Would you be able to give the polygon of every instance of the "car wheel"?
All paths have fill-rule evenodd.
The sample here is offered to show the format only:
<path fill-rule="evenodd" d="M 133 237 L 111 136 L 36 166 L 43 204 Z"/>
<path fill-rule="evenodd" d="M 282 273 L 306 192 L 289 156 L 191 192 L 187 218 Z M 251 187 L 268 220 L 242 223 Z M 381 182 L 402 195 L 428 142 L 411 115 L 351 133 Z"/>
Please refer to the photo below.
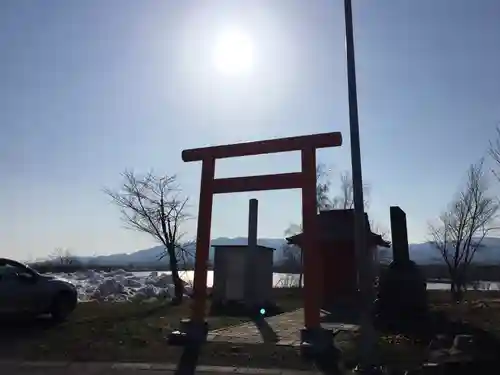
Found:
<path fill-rule="evenodd" d="M 62 321 L 66 319 L 69 314 L 73 311 L 76 305 L 76 302 L 73 296 L 68 293 L 59 293 L 54 299 L 51 306 L 50 311 L 52 318 L 56 321 Z"/>

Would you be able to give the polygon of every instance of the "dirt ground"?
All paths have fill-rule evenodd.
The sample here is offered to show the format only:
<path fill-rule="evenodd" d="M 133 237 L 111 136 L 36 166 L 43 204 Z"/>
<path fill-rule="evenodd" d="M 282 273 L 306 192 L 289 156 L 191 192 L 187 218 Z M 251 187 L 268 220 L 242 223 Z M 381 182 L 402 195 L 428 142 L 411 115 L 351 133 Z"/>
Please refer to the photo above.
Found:
<path fill-rule="evenodd" d="M 178 328 L 180 320 L 190 316 L 190 304 L 188 300 L 182 306 L 172 306 L 167 302 L 114 304 L 93 302 L 80 304 L 66 322 L 55 325 L 49 320 L 42 318 L 35 320 L 8 320 L 0 323 L 0 359 L 49 360 L 90 361 L 174 362 L 182 360 L 183 348 L 168 345 L 166 338 L 169 332 Z M 283 357 L 300 359 L 297 350 L 270 346 L 249 347 L 220 343 L 205 345 L 198 354 L 200 363 L 216 365 L 222 365 L 232 361 L 236 365 L 248 365 L 255 362 L 262 363 L 272 363 L 274 358 Z M 208 313 L 211 304 L 207 305 L 207 320 L 211 330 L 241 323 L 250 320 L 245 317 L 211 316 Z M 294 310 L 302 305 L 301 299 L 294 296 L 285 295 L 279 297 L 278 304 L 284 312 Z"/>
<path fill-rule="evenodd" d="M 166 362 L 175 363 L 186 359 L 186 354 L 181 347 L 169 346 L 165 338 L 168 332 L 178 327 L 180 319 L 189 316 L 189 302 L 179 306 L 170 306 L 166 301 L 146 304 L 122 304 L 90 303 L 80 304 L 67 322 L 55 325 L 46 320 L 26 322 L 3 322 L 0 326 L 0 359 L 88 361 Z M 449 329 L 455 333 L 480 332 L 492 342 L 500 340 L 500 292 L 470 293 L 464 303 L 458 305 L 450 302 L 448 294 L 443 292 L 430 292 L 430 300 L 433 312 L 453 322 Z M 313 366 L 301 358 L 298 348 L 270 344 L 250 345 L 236 345 L 229 343 L 208 343 L 195 356 L 198 364 L 303 369 L 309 369 Z M 417 363 L 423 361 L 428 353 L 429 342 L 404 335 L 381 333 L 379 343 L 380 354 L 385 362 L 402 363 Z M 276 298 L 286 312 L 302 307 L 302 300 L 298 292 L 281 290 Z M 211 330 L 248 321 L 246 317 L 207 317 Z M 356 335 L 353 335 L 351 348 L 344 354 L 349 361 L 356 361 Z"/>

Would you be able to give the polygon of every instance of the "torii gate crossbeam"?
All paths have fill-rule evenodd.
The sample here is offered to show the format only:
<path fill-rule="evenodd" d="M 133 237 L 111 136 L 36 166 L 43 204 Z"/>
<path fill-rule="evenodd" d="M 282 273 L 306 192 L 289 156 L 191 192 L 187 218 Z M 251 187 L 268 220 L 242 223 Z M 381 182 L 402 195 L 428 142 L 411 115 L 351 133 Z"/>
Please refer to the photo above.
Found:
<path fill-rule="evenodd" d="M 323 268 L 316 249 L 316 218 L 317 214 L 316 189 L 316 149 L 341 146 L 342 142 L 342 137 L 340 132 L 326 133 L 261 141 L 185 150 L 181 153 L 184 162 L 202 161 L 202 167 L 196 245 L 195 271 L 193 292 L 194 298 L 192 309 L 191 321 L 195 323 L 204 324 L 206 304 L 207 263 L 209 254 L 213 198 L 214 194 L 250 191 L 288 189 L 300 188 L 302 192 L 302 209 L 304 265 L 304 310 L 305 328 L 310 329 L 320 328 L 320 301 L 322 293 Z M 216 159 L 276 153 L 291 151 L 301 151 L 301 172 L 256 176 L 214 179 Z"/>

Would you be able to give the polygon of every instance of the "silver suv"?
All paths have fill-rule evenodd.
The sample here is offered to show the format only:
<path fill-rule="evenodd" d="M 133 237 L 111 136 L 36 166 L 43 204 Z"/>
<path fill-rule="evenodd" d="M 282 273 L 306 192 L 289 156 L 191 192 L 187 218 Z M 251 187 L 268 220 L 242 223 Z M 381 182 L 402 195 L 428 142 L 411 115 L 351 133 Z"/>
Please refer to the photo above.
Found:
<path fill-rule="evenodd" d="M 35 316 L 50 313 L 55 320 L 64 320 L 75 308 L 77 304 L 77 291 L 75 286 L 68 281 L 49 276 L 39 274 L 39 273 L 27 266 L 12 260 L 0 258 L 0 315 L 24 315 Z"/>

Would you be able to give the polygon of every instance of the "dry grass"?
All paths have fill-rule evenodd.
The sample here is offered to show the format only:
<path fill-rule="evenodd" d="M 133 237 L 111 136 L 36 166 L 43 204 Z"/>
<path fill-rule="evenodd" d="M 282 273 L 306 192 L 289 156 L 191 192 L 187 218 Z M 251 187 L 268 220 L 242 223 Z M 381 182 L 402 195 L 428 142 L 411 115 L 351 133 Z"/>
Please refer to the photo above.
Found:
<path fill-rule="evenodd" d="M 165 335 L 171 330 L 178 326 L 180 319 L 189 317 L 189 305 L 171 306 L 166 302 L 113 304 L 109 303 L 90 303 L 81 303 L 68 320 L 56 326 L 48 322 L 41 320 L 31 323 L 17 322 L 3 329 L 3 334 L 0 340 L 1 355 L 13 356 L 36 359 L 46 358 L 79 360 L 96 359 L 110 360 L 123 359 L 131 356 L 139 359 L 144 351 L 154 353 L 165 352 L 166 346 Z M 215 328 L 240 323 L 243 319 L 228 317 L 209 317 L 209 325 Z"/>
<path fill-rule="evenodd" d="M 499 338 L 500 340 L 500 291 L 472 292 L 467 293 L 463 302 L 459 304 L 450 301 L 449 297 L 444 294 L 431 294 L 432 307 L 435 311 L 439 311 L 443 313 L 453 321 L 459 321 L 462 323 L 487 332 Z"/>
<path fill-rule="evenodd" d="M 130 303 L 125 304 L 91 303 L 81 304 L 67 322 L 54 326 L 42 321 L 35 324 L 1 325 L 0 358 L 18 358 L 36 360 L 64 360 L 178 362 L 182 354 L 182 348 L 169 346 L 165 339 L 166 333 L 177 327 L 180 319 L 189 316 L 190 305 L 172 306 L 164 302 L 157 302 L 148 304 Z M 297 348 L 275 346 L 270 344 L 258 345 L 237 345 L 226 343 L 212 343 L 204 346 L 198 362 L 202 364 L 308 369 L 312 365 L 302 360 Z M 468 293 L 465 303 L 458 305 L 450 302 L 449 295 L 445 292 L 430 292 L 429 296 L 433 310 L 441 312 L 454 319 L 493 333 L 500 337 L 500 292 Z M 418 341 L 403 335 L 386 334 L 381 336 L 379 343 L 380 356 L 384 362 L 399 364 L 420 363 L 426 355 L 428 343 Z M 278 304 L 287 312 L 302 306 L 302 292 L 297 289 L 283 289 L 276 292 Z M 249 319 L 242 317 L 218 317 L 207 317 L 211 329 L 237 324 Z M 357 334 L 340 337 L 347 358 L 355 362 Z"/>
<path fill-rule="evenodd" d="M 0 358 L 18 358 L 34 360 L 113 361 L 132 361 L 177 362 L 182 354 L 181 348 L 167 345 L 166 337 L 167 333 L 178 327 L 181 318 L 190 317 L 190 304 L 186 302 L 180 306 L 171 306 L 167 302 L 115 304 L 90 302 L 80 304 L 67 321 L 54 326 L 48 320 L 5 322 L 0 326 L 2 333 L 0 337 Z M 220 364 L 232 357 L 237 357 L 236 360 L 246 362 L 245 357 L 246 351 L 241 348 L 236 349 L 229 345 L 206 345 L 201 356 L 204 363 Z M 210 330 L 238 324 L 250 319 L 243 317 L 212 316 L 206 315 Z M 288 299 L 277 302 L 285 312 L 301 306 L 301 299 Z M 270 350 L 261 348 L 262 357 Z M 211 308 L 208 302 L 207 311 Z"/>
<path fill-rule="evenodd" d="M 451 339 L 457 334 L 473 334 L 483 349 L 479 349 L 486 360 L 496 359 L 495 353 L 499 352 L 500 336 L 500 291 L 478 292 L 472 291 L 467 293 L 463 302 L 459 304 L 451 301 L 450 294 L 445 291 L 430 291 L 428 295 L 432 317 L 434 322 L 430 337 L 421 338 L 417 339 L 413 336 L 392 334 L 381 335 L 379 342 L 380 355 L 384 362 L 392 364 L 396 366 L 408 368 L 426 361 L 429 355 L 429 339 L 439 334 L 447 336 Z"/>

